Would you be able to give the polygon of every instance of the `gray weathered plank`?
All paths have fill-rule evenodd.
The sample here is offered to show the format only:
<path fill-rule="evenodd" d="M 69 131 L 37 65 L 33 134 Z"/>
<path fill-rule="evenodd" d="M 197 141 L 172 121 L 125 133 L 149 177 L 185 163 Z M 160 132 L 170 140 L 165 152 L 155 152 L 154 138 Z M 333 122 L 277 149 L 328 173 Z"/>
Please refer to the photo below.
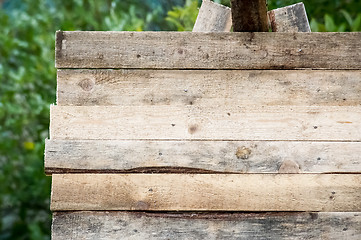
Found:
<path fill-rule="evenodd" d="M 247 106 L 229 104 L 231 105 L 213 105 L 205 107 L 187 106 L 64 106 L 51 106 L 50 139 L 105 139 L 132 140 L 150 139 L 157 140 L 184 140 L 188 139 L 197 140 L 297 140 L 332 141 L 361 141 L 361 107 L 344 106 Z"/>
<path fill-rule="evenodd" d="M 289 6 L 269 11 L 268 14 L 271 26 L 273 32 L 311 32 L 311 31 L 304 4 L 302 2 L 295 4 Z"/>
<path fill-rule="evenodd" d="M 307 173 L 352 172 L 361 174 L 361 142 L 309 142 L 257 141 L 145 141 L 98 140 L 47 140 L 45 147 L 45 170 L 48 174 L 66 172 L 121 172 L 126 170 L 139 169 L 144 172 L 148 167 L 159 168 L 153 170 L 160 171 L 175 168 L 182 168 L 186 171 L 197 171 L 197 169 L 213 171 L 248 173 L 277 173 L 284 162 L 293 160 L 297 165 L 300 172 Z"/>
<path fill-rule="evenodd" d="M 52 188 L 51 207 L 52 211 L 75 210 L 139 210 L 162 211 L 307 211 L 344 212 L 361 211 L 361 174 L 52 174 Z"/>
<path fill-rule="evenodd" d="M 321 106 L 344 105 L 361 105 L 361 71 L 301 70 L 292 70 L 288 71 L 282 70 L 266 70 L 262 71 L 252 70 L 141 70 L 134 69 L 116 70 L 92 70 L 82 69 L 76 70 L 62 69 L 58 71 L 57 105 L 130 105 L 188 105 L 201 106 L 206 104 L 213 105 L 225 105 L 230 103 L 241 105 L 317 105 Z"/>
<path fill-rule="evenodd" d="M 200 239 L 280 239 L 286 240 L 303 239 L 338 239 L 359 240 L 361 235 L 361 213 L 357 212 L 351 213 L 317 213 L 313 212 L 307 213 L 201 213 L 197 212 L 183 213 L 162 213 L 113 211 L 109 212 L 82 211 L 78 212 L 53 212 L 52 240 L 60 240 L 67 239 L 71 240 L 86 239 L 92 240 L 107 239 L 177 239 L 181 240 Z"/>
<path fill-rule="evenodd" d="M 203 0 L 202 4 L 199 11 L 195 24 L 193 28 L 193 32 L 229 32 L 232 26 L 231 12 L 230 8 L 220 4 L 213 2 L 209 0 Z"/>
<path fill-rule="evenodd" d="M 216 3 L 209 0 L 203 0 L 198 16 L 193 29 L 193 32 L 230 32 L 232 25 L 231 8 Z M 268 12 L 269 21 L 273 32 L 311 32 L 305 8 L 303 2 L 277 9 L 272 10 Z"/>
<path fill-rule="evenodd" d="M 90 32 L 86 31 L 78 32 L 68 32 L 58 31 L 56 42 L 56 68 L 143 68 L 166 69 L 297 69 L 301 68 L 324 69 L 361 69 L 361 33 L 240 33 L 166 32 Z"/>

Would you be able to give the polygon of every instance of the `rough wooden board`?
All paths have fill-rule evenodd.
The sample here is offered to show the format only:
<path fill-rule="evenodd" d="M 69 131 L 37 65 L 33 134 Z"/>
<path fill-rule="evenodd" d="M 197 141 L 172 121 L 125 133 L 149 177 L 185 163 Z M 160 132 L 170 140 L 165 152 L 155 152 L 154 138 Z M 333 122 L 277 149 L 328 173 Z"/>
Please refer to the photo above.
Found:
<path fill-rule="evenodd" d="M 58 71 L 57 105 L 130 105 L 192 105 L 197 106 L 208 105 L 224 105 L 228 104 L 243 105 L 321 105 L 325 106 L 340 105 L 361 105 L 361 71 L 301 70 L 266 70 L 262 71 L 252 70 L 140 70 L 133 69 L 117 70 L 76 70 L 62 69 Z"/>
<path fill-rule="evenodd" d="M 185 172 L 203 170 L 245 173 L 277 173 L 284 162 L 293 161 L 299 166 L 300 172 L 308 173 L 347 172 L 361 173 L 361 142 L 288 142 L 278 141 L 274 142 L 264 141 L 145 141 L 100 140 L 47 140 L 45 147 L 45 169 L 47 173 L 76 172 L 121 172 L 126 170 L 137 169 L 145 172 L 147 167 L 154 167 L 153 171 L 178 171 L 183 168 Z"/>
<path fill-rule="evenodd" d="M 295 4 L 289 6 L 273 10 L 268 12 L 269 17 L 271 26 L 273 32 L 311 32 L 311 31 L 304 4 L 302 2 Z"/>
<path fill-rule="evenodd" d="M 297 69 L 301 68 L 324 69 L 361 69 L 361 33 L 231 33 L 172 32 L 90 32 L 86 31 L 78 32 L 68 32 L 58 31 L 56 39 L 56 68 L 143 68 L 166 69 Z"/>
<path fill-rule="evenodd" d="M 326 141 L 361 141 L 361 107 L 339 106 L 335 107 L 323 106 L 242 106 L 229 104 L 228 106 L 216 105 L 206 107 L 184 106 L 51 106 L 50 139 L 107 139 L 130 140 L 150 139 L 157 140 L 185 140 L 189 139 L 196 140 L 303 140 Z"/>
<path fill-rule="evenodd" d="M 230 8 L 220 4 L 213 2 L 209 0 L 203 0 L 202 4 L 199 11 L 195 24 L 193 28 L 193 32 L 229 32 L 232 26 L 231 12 Z"/>
<path fill-rule="evenodd" d="M 53 213 L 52 240 L 75 239 L 92 239 L 96 240 L 103 239 L 178 239 L 182 240 L 197 239 L 293 239 L 331 239 L 338 240 L 342 239 L 355 240 L 359 240 L 361 233 L 361 213 L 357 212 L 353 213 L 243 213 L 221 213 L 217 214 L 201 213 L 172 213 L 120 212 L 116 211 L 106 212 L 97 212 L 82 211 L 78 212 L 57 212 Z"/>
<path fill-rule="evenodd" d="M 51 209 L 55 211 L 72 210 L 140 210 L 163 211 L 323 211 L 328 212 L 361 211 L 361 174 L 53 174 L 52 183 Z"/>

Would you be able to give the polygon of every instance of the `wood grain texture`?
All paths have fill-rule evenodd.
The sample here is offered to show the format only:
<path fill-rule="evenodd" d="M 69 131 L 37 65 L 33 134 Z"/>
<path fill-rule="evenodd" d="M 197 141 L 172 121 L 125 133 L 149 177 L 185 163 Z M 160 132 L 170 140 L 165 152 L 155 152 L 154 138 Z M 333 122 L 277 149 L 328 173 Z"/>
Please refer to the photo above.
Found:
<path fill-rule="evenodd" d="M 53 174 L 51 205 L 52 211 L 75 210 L 140 210 L 163 211 L 321 211 L 326 212 L 361 211 L 361 174 Z"/>
<path fill-rule="evenodd" d="M 287 161 L 294 161 L 298 166 L 299 172 L 308 173 L 337 173 L 348 172 L 361 173 L 361 142 L 288 142 L 278 141 L 274 142 L 264 141 L 132 141 L 110 140 L 47 140 L 45 147 L 45 169 L 48 174 L 66 172 L 120 172 L 135 169 L 144 171 L 148 168 L 155 168 L 154 171 L 162 171 L 162 168 L 178 168 L 184 168 L 184 171 L 197 171 L 197 169 L 224 172 L 253 173 L 278 173 L 282 165 L 284 169 Z"/>
<path fill-rule="evenodd" d="M 195 24 L 193 28 L 193 32 L 228 32 L 231 30 L 232 24 L 231 12 L 230 8 L 220 4 L 213 2 L 209 0 L 203 0 L 202 4 L 199 11 Z"/>
<path fill-rule="evenodd" d="M 272 31 L 275 32 L 311 32 L 305 8 L 303 2 L 268 11 L 268 16 Z M 230 32 L 232 25 L 231 8 L 225 6 L 208 0 L 203 0 L 198 16 L 193 29 L 193 32 Z"/>
<path fill-rule="evenodd" d="M 302 2 L 285 7 L 269 11 L 268 14 L 271 26 L 273 32 L 311 32 L 311 31 L 304 4 Z"/>
<path fill-rule="evenodd" d="M 172 32 L 89 32 L 85 31 L 79 32 L 68 32 L 58 31 L 56 39 L 56 68 L 142 68 L 165 69 L 297 69 L 301 68 L 324 69 L 361 69 L 361 33 L 231 33 Z"/>
<path fill-rule="evenodd" d="M 233 32 L 268 32 L 269 30 L 267 10 L 267 0 L 230 0 L 231 5 Z"/>
<path fill-rule="evenodd" d="M 297 140 L 332 141 L 361 141 L 361 107 L 339 106 L 334 107 L 318 106 L 231 106 L 214 105 L 209 107 L 181 106 L 70 106 L 51 106 L 50 139 L 88 139 L 149 140 L 237 140 Z"/>
<path fill-rule="evenodd" d="M 344 105 L 361 105 L 361 71 L 301 70 L 266 70 L 262 71 L 252 70 L 140 70 L 133 69 L 114 70 L 78 70 L 60 69 L 57 75 L 57 105 L 82 105 L 86 106 L 97 105 L 123 105 L 127 106 L 148 105 L 192 105 L 196 106 L 213 105 L 310 105 L 329 106 Z"/>
<path fill-rule="evenodd" d="M 120 212 L 116 211 L 106 212 L 97 212 L 82 211 L 78 212 L 57 212 L 53 213 L 52 240 L 75 239 L 92 239 L 96 240 L 103 239 L 178 239 L 182 240 L 199 239 L 279 239 L 287 240 L 302 239 L 329 239 L 338 240 L 342 239 L 355 240 L 359 240 L 361 233 L 361 213 L 357 212 L 353 213 L 272 213 L 221 213 L 215 214 L 194 212 L 188 213 L 176 213 Z"/>

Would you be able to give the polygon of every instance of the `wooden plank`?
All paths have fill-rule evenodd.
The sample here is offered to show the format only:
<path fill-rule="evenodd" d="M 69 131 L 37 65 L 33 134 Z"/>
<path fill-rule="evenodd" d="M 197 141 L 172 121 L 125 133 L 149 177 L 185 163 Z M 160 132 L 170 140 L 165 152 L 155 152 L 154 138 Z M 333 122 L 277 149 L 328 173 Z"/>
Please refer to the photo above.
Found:
<path fill-rule="evenodd" d="M 206 107 L 182 106 L 89 106 L 51 106 L 50 139 L 105 139 L 132 140 L 150 139 L 157 140 L 184 140 L 188 139 L 197 140 L 302 140 L 325 141 L 361 141 L 361 107 L 339 106 L 332 107 L 326 106 L 236 106 L 230 105 L 226 106 L 216 105 Z"/>
<path fill-rule="evenodd" d="M 54 174 L 52 178 L 52 188 L 51 207 L 52 211 L 75 210 L 134 210 L 167 211 L 327 211 L 341 212 L 354 211 L 361 211 L 361 174 Z"/>
<path fill-rule="evenodd" d="M 304 4 L 301 2 L 289 6 L 269 11 L 268 14 L 271 26 L 273 32 L 311 32 L 311 31 L 306 11 Z"/>
<path fill-rule="evenodd" d="M 138 212 L 121 212 L 117 211 L 105 212 L 98 212 L 81 211 L 79 212 L 53 212 L 52 240 L 75 239 L 181 239 L 187 240 L 192 239 L 318 239 L 332 239 L 337 240 L 341 239 L 358 240 L 361 234 L 361 213 L 357 212 L 351 213 L 339 213 L 335 212 L 327 213 L 207 213 L 192 212 L 188 213 L 160 213 Z"/>
<path fill-rule="evenodd" d="M 361 33 L 240 33 L 165 32 L 90 32 L 86 31 L 78 32 L 68 32 L 58 31 L 56 43 L 56 68 L 143 68 L 166 69 L 297 69 L 301 68 L 324 69 L 361 69 Z"/>
<path fill-rule="evenodd" d="M 231 8 L 225 6 L 208 0 L 203 0 L 198 16 L 193 29 L 193 32 L 230 32 L 232 25 Z M 275 32 L 311 32 L 305 8 L 303 2 L 299 3 L 288 6 L 281 8 L 268 11 L 268 16 L 272 31 Z"/>
<path fill-rule="evenodd" d="M 234 32 L 268 32 L 269 30 L 267 11 L 267 0 L 230 0 L 231 6 L 233 29 Z"/>
<path fill-rule="evenodd" d="M 361 173 L 361 142 L 304 142 L 262 141 L 132 141 L 110 140 L 47 140 L 45 147 L 45 170 L 48 174 L 72 172 L 123 172 L 131 170 L 142 172 L 149 170 L 149 171 L 168 172 L 166 171 L 200 172 L 205 170 L 222 172 L 255 173 L 277 173 L 284 162 L 293 161 L 297 164 L 299 171 L 305 173 L 339 173 L 346 172 Z"/>
<path fill-rule="evenodd" d="M 213 2 L 209 0 L 203 0 L 202 4 L 199 11 L 195 24 L 193 28 L 193 32 L 230 32 L 232 25 L 231 12 L 230 8 L 220 4 Z"/>
<path fill-rule="evenodd" d="M 76 70 L 62 69 L 58 71 L 57 105 L 125 105 L 129 106 L 146 105 L 192 105 L 197 106 L 208 105 L 225 105 L 231 103 L 237 105 L 316 105 L 321 106 L 344 105 L 361 105 L 361 71 L 339 71 L 323 70 L 315 71 L 303 70 L 291 71 L 267 70 L 262 71 L 254 70 L 140 70 L 135 69 L 117 70 L 92 70 L 82 69 Z"/>

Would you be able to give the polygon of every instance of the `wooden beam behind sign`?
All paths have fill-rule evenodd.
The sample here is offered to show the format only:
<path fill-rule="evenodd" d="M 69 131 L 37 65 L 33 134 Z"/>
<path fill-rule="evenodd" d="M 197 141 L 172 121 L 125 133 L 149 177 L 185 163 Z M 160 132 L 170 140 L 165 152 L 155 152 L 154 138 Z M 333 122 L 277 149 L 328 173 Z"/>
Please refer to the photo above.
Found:
<path fill-rule="evenodd" d="M 272 31 L 275 32 L 311 32 L 304 4 L 301 2 L 292 5 L 268 11 L 268 16 Z M 193 32 L 230 32 L 232 25 L 231 8 L 225 6 L 208 0 L 203 0 L 202 4 L 193 29 Z"/>
<path fill-rule="evenodd" d="M 115 173 L 131 171 L 136 172 L 205 172 L 209 171 L 220 172 L 253 173 L 277 173 L 281 171 L 309 173 L 361 173 L 361 142 L 322 142 L 256 141 L 149 141 L 99 140 L 47 140 L 45 147 L 45 170 L 48 174 L 57 173 L 71 173 L 78 172 L 83 173 L 90 172 L 107 173 L 111 172 Z"/>
<path fill-rule="evenodd" d="M 79 211 L 75 212 L 53 212 L 52 240 L 75 239 L 147 239 L 178 239 L 182 240 L 197 239 L 269 239 L 341 239 L 358 240 L 361 235 L 361 213 L 339 213 L 335 212 L 321 213 L 316 212 L 304 213 L 210 213 L 189 212 L 183 213 L 176 212 L 170 213 L 135 212 L 111 211 L 102 212 L 96 211 Z"/>
<path fill-rule="evenodd" d="M 361 33 L 240 33 L 165 32 L 68 32 L 58 31 L 56 39 L 56 68 L 96 68 L 181 69 L 298 69 L 302 68 L 321 69 L 361 69 Z"/>
<path fill-rule="evenodd" d="M 311 32 L 311 31 L 304 4 L 302 2 L 295 4 L 289 6 L 269 11 L 268 14 L 271 27 L 273 32 Z"/>
<path fill-rule="evenodd" d="M 53 174 L 52 182 L 51 210 L 56 211 L 83 210 L 138 210 L 161 211 L 293 211 L 354 212 L 361 211 L 361 174 L 230 174 L 62 174 Z"/>
<path fill-rule="evenodd" d="M 203 0 L 195 23 L 193 28 L 193 32 L 229 32 L 232 26 L 231 9 L 223 5 L 213 2 L 209 0 Z"/>
<path fill-rule="evenodd" d="M 205 106 L 234 104 L 235 105 L 280 105 L 355 106 L 361 105 L 361 71 L 299 70 L 295 71 L 267 70 L 262 71 L 254 70 L 245 71 L 239 70 L 140 70 L 136 69 L 106 70 L 82 70 L 62 69 L 58 71 L 57 84 L 57 105 L 77 105 L 81 106 L 104 105 L 137 106 L 142 105 L 147 106 L 152 105 Z"/>
<path fill-rule="evenodd" d="M 103 139 L 136 140 L 140 139 L 167 140 L 294 140 L 321 141 L 361 141 L 361 107 L 341 106 L 240 106 L 231 104 L 227 106 L 217 105 L 205 107 L 183 106 L 59 106 L 51 106 L 50 139 Z"/>

